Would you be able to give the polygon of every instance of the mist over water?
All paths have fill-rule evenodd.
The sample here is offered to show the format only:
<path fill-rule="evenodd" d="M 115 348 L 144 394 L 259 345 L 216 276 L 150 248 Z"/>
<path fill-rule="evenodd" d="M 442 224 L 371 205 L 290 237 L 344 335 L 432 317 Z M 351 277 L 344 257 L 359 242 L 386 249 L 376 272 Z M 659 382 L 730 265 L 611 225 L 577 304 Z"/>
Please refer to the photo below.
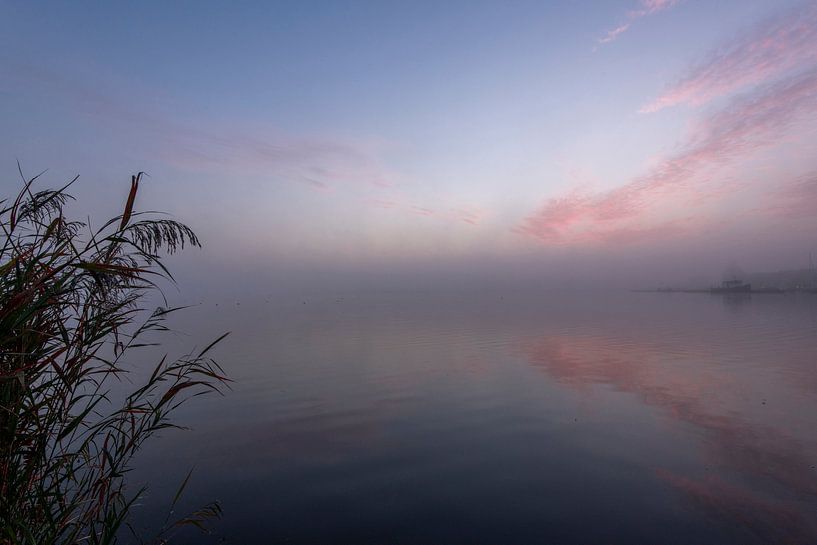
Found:
<path fill-rule="evenodd" d="M 218 354 L 235 381 L 227 398 L 210 398 L 181 416 L 194 431 L 170 433 L 141 456 L 139 477 L 157 483 L 139 517 L 144 522 L 161 513 L 163 497 L 172 497 L 180 469 L 197 466 L 185 503 L 191 506 L 218 498 L 227 514 L 215 527 L 231 542 L 249 542 L 259 537 L 283 543 L 812 543 L 817 537 L 817 395 L 814 355 L 817 351 L 817 296 L 804 294 L 728 296 L 614 292 L 419 292 L 351 293 L 310 297 L 276 296 L 206 303 L 179 317 L 177 328 L 204 336 L 228 329 L 234 332 Z"/>

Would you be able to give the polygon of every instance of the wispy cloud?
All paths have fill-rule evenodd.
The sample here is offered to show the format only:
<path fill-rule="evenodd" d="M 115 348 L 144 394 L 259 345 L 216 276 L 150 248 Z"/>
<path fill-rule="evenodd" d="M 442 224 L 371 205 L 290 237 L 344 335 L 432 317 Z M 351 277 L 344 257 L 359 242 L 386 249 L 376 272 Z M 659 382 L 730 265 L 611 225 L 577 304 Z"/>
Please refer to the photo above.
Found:
<path fill-rule="evenodd" d="M 449 215 L 456 220 L 472 225 L 477 225 L 481 222 L 485 215 L 483 210 L 475 208 L 452 208 L 447 211 Z"/>
<path fill-rule="evenodd" d="M 681 104 L 700 105 L 722 96 L 757 85 L 768 80 L 817 62 L 817 3 L 810 1 L 786 12 L 767 19 L 741 35 L 711 52 L 708 57 L 694 66 L 676 83 L 659 96 L 641 108 L 641 113 L 650 113 Z"/>
<path fill-rule="evenodd" d="M 390 168 L 381 157 L 393 144 L 374 137 L 358 138 L 314 135 L 306 136 L 290 134 L 273 127 L 265 127 L 238 119 L 216 120 L 200 117 L 193 121 L 174 111 L 172 99 L 158 97 L 148 89 L 140 89 L 140 99 L 136 100 L 121 90 L 91 85 L 61 72 L 19 63 L 0 56 L 0 69 L 12 76 L 0 81 L 0 91 L 19 93 L 32 88 L 49 100 L 60 102 L 59 106 L 91 119 L 94 123 L 124 136 L 128 143 L 147 150 L 151 155 L 179 168 L 195 172 L 219 173 L 234 179 L 250 175 L 287 183 L 302 184 L 309 189 L 321 192 L 345 191 L 366 208 L 386 209 L 416 217 L 419 222 L 427 219 L 454 224 L 479 225 L 486 216 L 485 210 L 458 201 L 456 197 L 427 196 L 421 200 L 411 193 L 412 181 Z"/>
<path fill-rule="evenodd" d="M 722 167 L 739 165 L 740 160 L 749 158 L 762 149 L 779 144 L 787 138 L 801 138 L 795 127 L 817 115 L 817 3 L 808 2 L 766 20 L 721 46 L 704 61 L 693 68 L 656 100 L 643 107 L 641 112 L 652 112 L 681 103 L 700 105 L 717 98 L 727 97 L 726 106 L 695 121 L 691 130 L 677 151 L 644 174 L 615 189 L 599 194 L 576 191 L 550 200 L 516 227 L 515 231 L 555 244 L 598 242 L 638 242 L 685 231 L 704 219 L 688 222 L 694 209 L 742 190 L 746 184 L 722 179 Z M 771 213 L 803 214 L 817 198 L 809 181 L 788 189 L 795 197 L 779 194 L 757 208 Z M 675 2 L 643 3 L 643 9 L 629 13 L 629 18 L 638 18 L 672 6 Z M 660 218 L 658 211 L 664 209 L 684 217 Z"/>
<path fill-rule="evenodd" d="M 601 44 L 605 44 L 613 41 L 628 30 L 632 24 L 628 22 L 620 25 L 610 30 L 601 38 L 597 41 Z"/>
<path fill-rule="evenodd" d="M 792 182 L 783 186 L 772 194 L 757 211 L 788 221 L 794 219 L 809 218 L 817 221 L 817 172 L 812 174 L 800 177 Z"/>
<path fill-rule="evenodd" d="M 794 126 L 817 113 L 817 68 L 785 79 L 748 94 L 734 98 L 729 105 L 699 122 L 676 154 L 662 161 L 647 173 L 616 189 L 600 194 L 585 194 L 574 192 L 562 197 L 551 199 L 516 227 L 516 231 L 550 243 L 584 241 L 591 239 L 607 240 L 617 232 L 636 232 L 659 229 L 663 226 L 677 225 L 677 218 L 658 225 L 644 225 L 649 213 L 661 203 L 700 201 L 707 195 L 716 196 L 719 192 L 710 190 L 712 182 L 702 176 L 776 143 Z"/>
<path fill-rule="evenodd" d="M 480 208 L 476 207 L 462 206 L 457 207 L 445 206 L 444 203 L 437 203 L 437 206 L 426 206 L 413 203 L 406 198 L 395 197 L 395 199 L 370 198 L 365 200 L 366 204 L 375 208 L 393 210 L 417 216 L 433 217 L 439 220 L 458 223 L 465 223 L 469 225 L 475 226 L 479 225 L 486 216 L 486 212 Z"/>
<path fill-rule="evenodd" d="M 409 211 L 414 214 L 424 216 L 431 216 L 435 214 L 435 210 L 425 207 L 413 205 L 409 207 Z"/>
<path fill-rule="evenodd" d="M 610 30 L 602 37 L 598 39 L 598 43 L 605 44 L 614 41 L 621 35 L 629 30 L 634 21 L 670 8 L 679 3 L 681 0 L 641 0 L 639 8 L 632 10 L 627 13 L 627 20 L 621 24 Z"/>
<path fill-rule="evenodd" d="M 325 137 L 300 137 L 257 128 L 243 129 L 238 125 L 224 125 L 217 137 L 210 127 L 199 130 L 182 127 L 157 135 L 164 143 L 161 153 L 163 159 L 172 164 L 191 170 L 219 170 L 229 172 L 251 172 L 268 176 L 285 181 L 300 182 L 314 188 L 323 190 L 343 185 L 363 185 L 384 188 L 392 186 L 396 176 L 383 166 L 377 156 L 376 146 L 349 140 Z"/>
<path fill-rule="evenodd" d="M 376 208 L 391 209 L 399 207 L 399 203 L 395 201 L 386 199 L 368 199 L 367 203 Z"/>
<path fill-rule="evenodd" d="M 123 144 L 142 146 L 168 163 L 186 169 L 197 171 L 221 171 L 233 174 L 250 172 L 285 182 L 297 182 L 318 190 L 326 190 L 341 185 L 359 185 L 383 188 L 392 186 L 398 176 L 383 164 L 380 153 L 385 144 L 374 138 L 355 138 L 332 135 L 298 135 L 285 132 L 275 127 L 263 126 L 241 119 L 216 120 L 200 117 L 194 121 L 179 113 L 176 102 L 149 89 L 140 88 L 137 96 L 129 91 L 131 84 L 116 86 L 104 84 L 109 80 L 88 74 L 82 78 L 0 56 L 0 69 L 9 76 L 0 81 L 0 89 L 14 94 L 38 93 L 42 99 L 84 116 L 122 136 Z"/>

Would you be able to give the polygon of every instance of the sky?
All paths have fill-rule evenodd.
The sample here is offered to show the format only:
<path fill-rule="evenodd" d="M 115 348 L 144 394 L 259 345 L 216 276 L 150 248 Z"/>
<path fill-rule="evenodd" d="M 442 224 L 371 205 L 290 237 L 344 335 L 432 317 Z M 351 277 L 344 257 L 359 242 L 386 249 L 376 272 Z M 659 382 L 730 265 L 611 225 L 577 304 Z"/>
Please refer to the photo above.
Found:
<path fill-rule="evenodd" d="M 137 206 L 168 211 L 198 231 L 206 248 L 178 264 L 190 277 L 241 278 L 248 282 L 410 282 L 456 286 L 465 281 L 584 287 L 604 282 L 635 287 L 713 276 L 734 261 L 747 271 L 806 267 L 817 238 L 817 1 L 701 0 L 362 2 L 0 2 L 0 183 L 4 197 L 19 188 L 18 160 L 27 176 L 47 170 L 41 183 L 55 185 L 78 174 L 76 211 L 97 218 L 119 212 L 132 172 L 148 172 Z"/>

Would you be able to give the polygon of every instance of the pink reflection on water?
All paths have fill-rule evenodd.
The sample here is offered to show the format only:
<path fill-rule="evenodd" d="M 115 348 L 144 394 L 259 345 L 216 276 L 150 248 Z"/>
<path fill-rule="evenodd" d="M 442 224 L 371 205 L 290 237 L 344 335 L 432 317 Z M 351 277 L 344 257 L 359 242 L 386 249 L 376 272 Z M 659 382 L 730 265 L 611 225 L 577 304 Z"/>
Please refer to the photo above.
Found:
<path fill-rule="evenodd" d="M 707 357 L 704 340 L 698 348 L 694 341 L 678 346 L 667 340 L 653 343 L 610 335 L 562 335 L 554 334 L 523 343 L 523 350 L 529 362 L 557 382 L 588 395 L 600 384 L 633 396 L 645 407 L 657 410 L 675 424 L 672 430 L 698 445 L 701 451 L 701 465 L 690 475 L 682 475 L 663 468 L 657 470 L 661 478 L 678 491 L 696 508 L 719 520 L 739 525 L 766 543 L 813 543 L 817 538 L 817 526 L 813 523 L 817 496 L 817 477 L 813 439 L 809 428 L 781 421 L 779 412 L 759 411 L 746 403 L 753 391 L 784 403 L 786 391 L 773 391 L 774 386 L 753 376 L 749 366 L 741 373 L 707 364 L 707 360 L 718 361 L 718 356 L 711 354 Z M 711 468 L 718 472 L 715 478 L 708 473 Z M 764 407 L 767 401 L 758 397 Z"/>

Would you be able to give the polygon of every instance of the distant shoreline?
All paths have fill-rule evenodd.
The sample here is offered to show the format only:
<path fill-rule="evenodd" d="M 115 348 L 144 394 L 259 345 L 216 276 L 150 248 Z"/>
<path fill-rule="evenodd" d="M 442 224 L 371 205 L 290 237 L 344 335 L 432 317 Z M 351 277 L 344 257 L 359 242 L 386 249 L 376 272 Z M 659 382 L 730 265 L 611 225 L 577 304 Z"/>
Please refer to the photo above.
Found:
<path fill-rule="evenodd" d="M 655 289 L 635 289 L 629 290 L 633 293 L 689 293 L 702 294 L 725 295 L 740 295 L 763 294 L 775 294 L 779 295 L 796 293 L 817 294 L 817 288 L 793 288 L 789 289 L 775 288 L 762 288 L 752 289 L 745 291 L 727 291 L 716 288 L 683 289 L 677 288 L 659 288 Z"/>

